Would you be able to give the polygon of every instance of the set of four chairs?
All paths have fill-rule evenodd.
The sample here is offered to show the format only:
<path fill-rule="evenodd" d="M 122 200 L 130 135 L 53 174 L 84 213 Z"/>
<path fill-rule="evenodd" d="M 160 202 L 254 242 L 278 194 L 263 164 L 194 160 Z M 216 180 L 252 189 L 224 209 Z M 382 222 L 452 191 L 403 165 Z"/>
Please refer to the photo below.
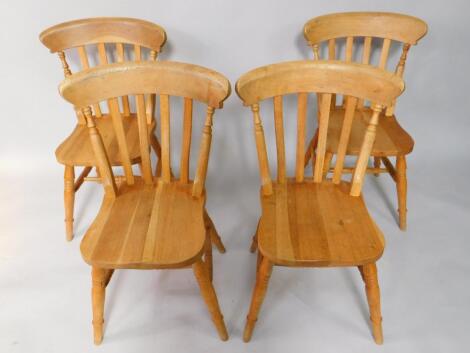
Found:
<path fill-rule="evenodd" d="M 155 60 L 166 40 L 165 30 L 153 23 L 129 18 L 94 18 L 67 22 L 47 29 L 39 35 L 42 43 L 60 58 L 65 78 L 60 85 L 60 95 L 74 106 L 77 118 L 76 128 L 56 151 L 57 160 L 65 166 L 64 181 L 65 222 L 67 239 L 73 239 L 73 215 L 75 194 L 84 181 L 98 181 L 104 186 L 104 197 L 98 214 L 84 236 L 80 247 L 83 258 L 92 268 L 92 298 L 94 343 L 102 342 L 105 291 L 115 269 L 167 269 L 191 267 L 221 339 L 226 340 L 228 336 L 212 281 L 212 244 L 225 253 L 225 248 L 205 207 L 205 182 L 211 145 L 213 116 L 230 94 L 230 82 L 221 74 L 196 65 Z M 250 249 L 258 252 L 256 282 L 244 332 L 244 341 L 250 340 L 266 291 L 273 266 L 310 267 L 356 266 L 364 280 L 375 342 L 383 343 L 380 300 L 376 263 L 384 251 L 384 237 L 368 212 L 360 192 L 366 173 L 389 173 L 397 185 L 400 229 L 406 228 L 406 155 L 413 149 L 413 140 L 398 122 L 394 114 L 395 101 L 404 89 L 403 74 L 408 51 L 427 31 L 426 23 L 416 18 L 400 14 L 359 12 L 333 14 L 311 19 L 304 27 L 305 37 L 313 51 L 314 60 L 286 62 L 258 68 L 241 76 L 236 85 L 236 91 L 243 104 L 251 108 L 260 174 L 262 214 Z M 283 106 L 284 95 L 297 95 L 297 127 L 294 177 L 287 177 Z M 273 101 L 277 170 L 276 179 L 272 179 L 259 105 L 266 100 Z M 179 169 L 171 166 L 171 142 L 170 97 L 182 97 L 183 115 L 180 162 Z M 194 102 L 206 105 L 205 120 L 199 144 L 197 168 L 190 178 Z M 306 127 L 310 93 L 315 100 L 318 128 L 308 144 Z M 402 51 L 394 72 L 386 70 L 392 42 L 401 43 Z M 78 55 L 82 70 L 72 74 L 66 54 Z M 356 156 L 355 166 L 349 167 L 344 163 L 349 156 Z M 314 175 L 306 177 L 305 166 L 311 161 Z M 372 64 L 374 51 L 380 51 L 378 65 Z M 151 151 L 156 154 L 157 164 L 152 166 Z M 76 167 L 84 168 L 79 176 L 75 176 Z M 160 140 L 155 136 L 159 119 Z M 96 54 L 97 66 L 90 65 Z M 355 62 L 362 47 L 360 63 Z M 388 157 L 396 157 L 395 167 Z M 97 176 L 89 176 L 94 168 Z M 369 167 L 370 156 L 375 162 Z"/>

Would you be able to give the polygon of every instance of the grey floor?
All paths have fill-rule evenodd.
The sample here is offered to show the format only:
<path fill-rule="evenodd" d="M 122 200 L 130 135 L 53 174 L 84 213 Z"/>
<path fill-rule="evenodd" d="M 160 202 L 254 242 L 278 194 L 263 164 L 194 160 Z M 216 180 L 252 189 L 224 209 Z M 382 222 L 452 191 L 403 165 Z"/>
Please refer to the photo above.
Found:
<path fill-rule="evenodd" d="M 400 231 L 396 223 L 396 205 L 394 184 L 388 176 L 369 177 L 364 191 L 370 211 L 385 234 L 387 243 L 385 254 L 378 264 L 382 297 L 383 322 L 385 345 L 376 347 L 371 336 L 363 284 L 356 269 L 292 269 L 275 267 L 268 291 L 251 344 L 242 343 L 241 335 L 254 281 L 255 256 L 247 252 L 259 213 L 257 193 L 252 187 L 236 190 L 219 188 L 217 182 L 209 190 L 208 208 L 228 250 L 224 256 L 214 251 L 214 282 L 230 335 L 229 342 L 221 342 L 218 338 L 190 270 L 158 271 L 117 271 L 108 289 L 105 313 L 105 337 L 101 347 L 95 349 L 92 343 L 90 291 L 90 268 L 80 259 L 79 244 L 87 225 L 94 216 L 100 203 L 102 192 L 99 185 L 86 184 L 77 196 L 75 240 L 66 244 L 64 234 L 60 167 L 53 168 L 54 174 L 1 175 L 0 184 L 1 204 L 0 265 L 0 352 L 142 352 L 306 352 L 465 352 L 467 345 L 464 339 L 469 332 L 470 290 L 468 275 L 470 268 L 470 237 L 468 187 L 463 167 L 459 172 L 457 158 L 440 164 L 444 170 L 453 170 L 451 181 L 445 174 L 436 173 L 434 164 L 425 164 L 411 159 L 409 166 L 409 226 L 406 232 Z"/>

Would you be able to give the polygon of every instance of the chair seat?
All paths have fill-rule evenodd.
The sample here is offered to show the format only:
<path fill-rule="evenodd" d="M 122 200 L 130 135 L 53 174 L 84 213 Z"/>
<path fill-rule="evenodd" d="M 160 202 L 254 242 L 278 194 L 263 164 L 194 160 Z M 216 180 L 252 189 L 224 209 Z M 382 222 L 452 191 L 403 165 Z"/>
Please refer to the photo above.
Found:
<path fill-rule="evenodd" d="M 258 243 L 261 253 L 275 264 L 287 266 L 356 266 L 376 261 L 382 255 L 384 248 L 384 241 L 383 236 L 369 215 L 361 195 L 356 197 L 348 195 L 350 184 L 345 182 L 335 186 L 330 180 L 318 183 L 309 180 L 302 183 L 297 183 L 290 181 L 285 184 L 273 183 L 273 194 L 268 196 L 261 196 L 262 212 L 258 233 Z"/>
<path fill-rule="evenodd" d="M 187 266 L 197 260 L 203 251 L 206 236 L 203 216 L 205 199 L 192 197 L 192 184 L 184 184 L 177 182 L 167 183 L 159 182 L 155 185 L 145 185 L 139 176 L 135 184 L 130 186 L 125 184 L 120 187 L 117 198 L 105 197 L 98 215 L 86 233 L 81 244 L 81 252 L 84 259 L 88 264 L 102 268 L 174 268 Z"/>
<path fill-rule="evenodd" d="M 414 146 L 414 142 L 412 138 L 401 126 L 398 122 L 395 116 L 382 116 L 379 119 L 376 136 L 371 155 L 379 157 L 405 155 L 411 152 Z M 351 130 L 350 138 L 347 150 L 347 155 L 358 155 L 361 148 L 363 137 L 372 113 L 371 108 L 366 108 L 356 111 Z M 337 152 L 344 116 L 344 108 L 336 108 L 331 114 L 329 122 L 328 131 L 327 151 L 333 153 Z"/>
<path fill-rule="evenodd" d="M 59 163 L 66 165 L 83 166 L 93 166 L 97 165 L 86 125 L 77 124 L 71 135 L 62 142 L 56 150 L 56 157 Z M 104 145 L 108 153 L 108 157 L 112 165 L 122 165 L 119 149 L 113 126 L 112 118 L 108 115 L 104 115 L 94 120 L 103 140 Z M 131 162 L 136 164 L 140 159 L 138 127 L 137 123 L 136 114 L 132 114 L 122 119 L 128 145 Z"/>

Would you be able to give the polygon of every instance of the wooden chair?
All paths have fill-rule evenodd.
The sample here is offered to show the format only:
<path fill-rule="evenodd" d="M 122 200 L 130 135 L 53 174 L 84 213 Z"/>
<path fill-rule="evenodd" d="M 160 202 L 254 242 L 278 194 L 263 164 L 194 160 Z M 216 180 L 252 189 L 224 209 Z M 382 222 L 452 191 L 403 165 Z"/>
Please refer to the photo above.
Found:
<path fill-rule="evenodd" d="M 306 23 L 304 27 L 304 36 L 312 48 L 315 60 L 326 58 L 330 60 L 342 60 L 346 62 L 354 61 L 355 51 L 363 55 L 357 55 L 357 60 L 365 64 L 374 65 L 371 60 L 375 51 L 380 51 L 377 67 L 386 70 L 391 44 L 393 40 L 402 46 L 402 53 L 395 67 L 395 73 L 402 78 L 408 53 L 411 46 L 416 44 L 427 32 L 427 24 L 418 18 L 405 15 L 393 13 L 361 12 L 331 14 L 314 18 Z M 406 229 L 407 196 L 406 155 L 413 150 L 414 142 L 411 136 L 402 128 L 394 114 L 395 101 L 384 112 L 386 119 L 380 119 L 377 129 L 377 137 L 371 153 L 374 158 L 374 166 L 367 169 L 368 173 L 373 173 L 377 176 L 381 173 L 388 173 L 396 183 L 398 198 L 399 225 L 402 230 Z M 331 120 L 329 127 L 329 134 L 330 138 L 327 145 L 326 161 L 329 173 L 334 171 L 334 165 L 329 168 L 333 155 L 337 155 L 342 121 L 344 115 L 345 103 L 339 104 L 333 94 Z M 362 136 L 370 117 L 373 113 L 372 108 L 363 101 L 359 101 L 353 122 L 350 143 L 345 154 L 357 156 L 361 148 Z M 305 157 L 305 165 L 311 159 L 318 140 L 318 130 L 308 145 Z M 345 39 L 344 57 L 342 57 L 338 41 Z M 344 168 L 343 173 L 351 173 L 354 168 Z M 396 157 L 395 167 L 388 157 Z M 357 49 L 362 45 L 362 50 Z"/>
<path fill-rule="evenodd" d="M 66 53 L 78 52 L 82 70 L 89 69 L 93 52 L 88 49 L 95 47 L 98 52 L 99 65 L 106 65 L 114 61 L 121 62 L 140 61 L 145 60 L 144 50 L 148 50 L 148 61 L 155 61 L 159 52 L 166 41 L 166 34 L 163 28 L 153 23 L 137 19 L 105 17 L 76 20 L 60 24 L 47 29 L 40 34 L 40 40 L 53 53 L 57 53 L 62 64 L 65 78 L 72 74 L 66 58 Z M 97 170 L 98 177 L 87 177 L 91 170 L 97 165 L 83 115 L 77 110 L 78 123 L 71 135 L 57 148 L 56 155 L 58 162 L 65 165 L 64 182 L 64 195 L 66 234 L 67 240 L 71 240 L 73 236 L 73 217 L 75 193 L 85 181 L 102 181 Z M 115 126 L 110 114 L 111 108 L 107 103 L 108 113 L 105 113 L 99 104 L 93 104 L 92 113 L 101 132 L 104 143 L 108 149 L 109 159 L 112 166 L 123 166 L 128 172 L 132 164 L 140 163 L 141 158 L 138 142 L 138 126 L 135 112 L 127 96 L 120 97 L 121 105 L 120 109 L 123 116 L 123 126 L 125 138 L 130 147 L 123 157 L 119 146 L 125 141 L 119 141 L 114 133 Z M 146 104 L 146 112 L 151 133 L 150 138 L 151 145 L 158 158 L 157 172 L 161 170 L 160 155 L 160 144 L 153 132 L 156 127 L 154 116 L 155 96 L 151 95 Z M 221 253 L 225 253 L 225 248 L 209 215 L 205 211 L 205 218 L 211 234 L 212 241 Z M 75 170 L 77 166 L 84 167 L 82 172 L 75 181 Z"/>
<path fill-rule="evenodd" d="M 360 270 L 365 283 L 375 341 L 382 344 L 382 336 L 379 287 L 377 278 L 376 261 L 381 257 L 384 247 L 383 236 L 366 209 L 361 193 L 364 176 L 380 119 L 385 119 L 380 114 L 384 106 L 388 106 L 402 91 L 404 87 L 402 79 L 388 72 L 365 65 L 330 61 L 298 61 L 271 65 L 256 69 L 242 76 L 237 82 L 236 90 L 245 105 L 250 106 L 253 113 L 255 135 L 261 180 L 261 198 L 262 214 L 258 227 L 258 262 L 256 282 L 244 332 L 244 341 L 250 340 L 267 287 L 273 266 L 309 267 L 357 266 Z M 373 113 L 364 132 L 361 146 L 351 181 L 341 181 L 354 115 L 361 99 L 371 100 Z M 288 178 L 286 174 L 286 159 L 283 122 L 283 97 L 287 94 L 297 94 L 297 132 L 295 178 Z M 316 93 L 319 98 L 319 130 L 313 179 L 304 177 L 304 158 L 308 93 Z M 332 117 L 331 107 L 333 94 L 343 94 L 346 98 L 344 117 L 338 149 L 338 155 L 332 180 L 325 180 L 327 146 L 331 137 L 327 133 Z M 277 155 L 277 181 L 271 179 L 264 134 L 259 109 L 260 102 L 273 97 L 275 131 Z"/>
<path fill-rule="evenodd" d="M 105 190 L 105 194 L 99 213 L 81 241 L 81 252 L 85 262 L 92 266 L 92 293 L 94 340 L 97 345 L 102 341 L 105 289 L 115 269 L 171 269 L 192 266 L 194 273 L 221 339 L 226 340 L 228 336 L 212 283 L 212 259 L 210 234 L 204 209 L 206 197 L 204 188 L 211 142 L 212 120 L 215 108 L 222 108 L 222 103 L 230 93 L 230 85 L 227 79 L 213 71 L 195 65 L 167 62 L 118 63 L 89 69 L 66 78 L 59 88 L 62 96 L 82 112 L 86 122 L 86 126 Z M 116 184 L 110 160 L 109 146 L 105 144 L 102 132 L 93 115 L 90 106 L 106 100 L 109 105 L 114 132 L 122 143 L 118 147 L 121 155 L 129 155 L 131 141 L 125 141 L 123 134 L 125 117 L 119 109 L 117 97 L 135 95 L 137 110 L 137 144 L 141 158 L 142 176 L 135 176 L 130 169 L 124 169 L 125 176 Z M 178 179 L 172 176 L 170 165 L 170 96 L 184 97 L 184 117 L 180 175 Z M 160 176 L 153 175 L 149 149 L 151 144 L 150 137 L 152 133 L 146 112 L 146 99 L 151 93 L 159 96 L 161 139 L 162 171 Z M 207 112 L 202 134 L 197 167 L 194 180 L 189 179 L 189 164 L 191 141 L 193 99 L 207 105 Z"/>

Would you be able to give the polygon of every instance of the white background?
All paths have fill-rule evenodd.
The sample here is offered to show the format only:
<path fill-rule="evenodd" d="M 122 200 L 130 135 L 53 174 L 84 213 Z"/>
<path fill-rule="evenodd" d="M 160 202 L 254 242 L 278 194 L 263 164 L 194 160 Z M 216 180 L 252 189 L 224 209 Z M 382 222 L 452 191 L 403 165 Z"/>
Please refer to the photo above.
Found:
<path fill-rule="evenodd" d="M 254 1 L 88 1 L 4 1 L 0 2 L 0 115 L 0 352 L 215 352 L 306 352 L 463 352 L 470 327 L 470 297 L 469 274 L 470 227 L 468 222 L 470 206 L 469 167 L 468 67 L 470 26 L 468 1 Z M 75 240 L 65 243 L 62 198 L 62 167 L 55 162 L 54 149 L 73 127 L 75 120 L 71 107 L 59 97 L 57 86 L 63 76 L 58 60 L 37 40 L 41 29 L 71 19 L 99 16 L 125 16 L 145 19 L 163 25 L 169 38 L 160 59 L 190 62 L 217 70 L 227 76 L 233 85 L 238 77 L 249 69 L 274 62 L 311 58 L 302 36 L 302 26 L 308 19 L 329 12 L 371 10 L 400 12 L 420 17 L 430 25 L 428 35 L 410 52 L 405 73 L 407 88 L 396 109 L 400 120 L 416 141 L 415 151 L 408 157 L 409 177 L 408 231 L 402 233 L 395 222 L 396 197 L 394 184 L 388 176 L 368 177 L 364 192 L 370 211 L 387 238 L 387 249 L 378 264 L 382 296 L 384 346 L 376 346 L 370 334 L 367 306 L 362 283 L 356 269 L 274 269 L 268 292 L 251 344 L 242 343 L 241 336 L 254 282 L 255 256 L 247 251 L 259 216 L 258 169 L 250 113 L 233 93 L 221 111 L 216 111 L 213 146 L 207 182 L 209 210 L 229 252 L 222 256 L 214 251 L 214 282 L 230 336 L 229 342 L 220 342 L 199 293 L 191 271 L 120 271 L 115 274 L 107 292 L 105 337 L 102 346 L 95 349 L 92 343 L 90 291 L 90 268 L 81 260 L 78 244 L 99 206 L 102 194 L 100 185 L 85 184 L 76 197 Z M 273 136 L 267 112 L 264 117 L 268 139 Z M 292 147 L 294 119 L 286 122 Z M 292 105 L 287 104 L 286 115 L 295 117 Z M 179 116 L 172 125 L 176 130 L 181 122 Z"/>

